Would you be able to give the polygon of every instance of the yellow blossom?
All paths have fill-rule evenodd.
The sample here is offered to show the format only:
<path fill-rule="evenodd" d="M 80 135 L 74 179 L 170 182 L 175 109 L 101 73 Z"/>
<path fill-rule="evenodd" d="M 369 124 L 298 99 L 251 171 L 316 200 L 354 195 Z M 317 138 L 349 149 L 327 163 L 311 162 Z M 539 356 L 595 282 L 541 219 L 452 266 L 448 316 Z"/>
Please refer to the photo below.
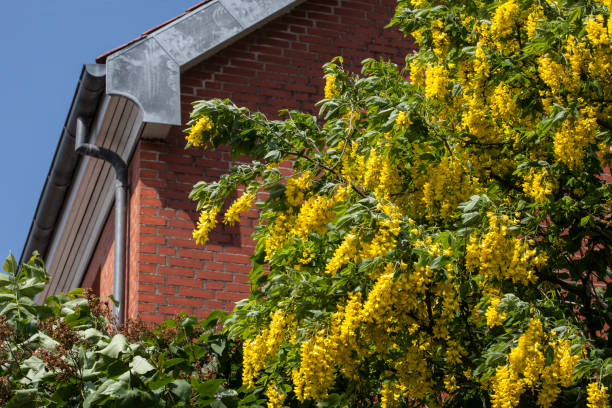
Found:
<path fill-rule="evenodd" d="M 553 149 L 558 161 L 562 162 L 571 169 L 578 169 L 582 168 L 585 149 L 589 144 L 595 143 L 595 139 L 598 129 L 597 121 L 593 107 L 586 107 L 580 110 L 580 116 L 576 118 L 569 118 L 565 120 L 560 130 L 555 133 L 553 140 Z"/>
<path fill-rule="evenodd" d="M 608 387 L 601 386 L 598 382 L 591 382 L 587 387 L 587 408 L 610 408 L 609 401 L 610 397 L 608 394 Z"/>
<path fill-rule="evenodd" d="M 397 116 L 396 118 L 395 125 L 399 130 L 406 130 L 411 126 L 412 122 L 408 113 L 406 112 L 400 111 Z"/>
<path fill-rule="evenodd" d="M 487 321 L 487 326 L 491 328 L 495 327 L 495 326 L 503 324 L 503 320 L 505 320 L 505 313 L 498 313 L 498 306 L 500 302 L 500 298 L 495 297 L 491 299 L 490 304 L 485 313 Z"/>
<path fill-rule="evenodd" d="M 239 199 L 235 200 L 228 210 L 226 212 L 224 216 L 224 223 L 229 224 L 233 226 L 236 222 L 240 222 L 240 213 L 244 212 L 250 209 L 255 198 L 255 194 L 249 193 L 244 193 Z"/>
<path fill-rule="evenodd" d="M 311 187 L 312 181 L 312 177 L 311 173 L 307 171 L 299 177 L 292 177 L 288 179 L 286 184 L 285 193 L 287 200 L 291 206 L 295 207 L 299 206 L 302 202 L 304 198 L 304 191 Z"/>
<path fill-rule="evenodd" d="M 544 19 L 544 15 L 543 8 L 539 5 L 532 8 L 525 25 L 526 31 L 527 31 L 528 39 L 532 40 L 535 36 L 537 26 L 540 20 Z"/>
<path fill-rule="evenodd" d="M 441 65 L 436 65 L 428 64 L 426 69 L 425 94 L 426 97 L 434 99 L 443 99 L 447 93 L 447 87 L 449 80 L 449 72 Z"/>
<path fill-rule="evenodd" d="M 529 172 L 524 176 L 523 189 L 526 194 L 531 197 L 537 202 L 545 202 L 552 193 L 554 189 L 553 183 L 549 180 L 550 176 L 545 167 L 538 170 L 530 168 Z"/>
<path fill-rule="evenodd" d="M 267 408 L 283 408 L 283 402 L 286 398 L 286 394 L 278 391 L 277 387 L 273 383 L 266 388 L 266 395 L 268 399 Z"/>
<path fill-rule="evenodd" d="M 326 81 L 324 92 L 325 94 L 325 98 L 330 99 L 331 99 L 339 93 L 338 86 L 337 88 L 336 82 L 337 76 L 334 74 L 329 74 L 325 77 Z"/>
<path fill-rule="evenodd" d="M 214 125 L 211 119 L 207 116 L 203 114 L 191 128 L 189 134 L 185 138 L 189 145 L 196 147 L 202 146 L 203 142 L 203 133 L 208 132 L 212 130 Z"/>
<path fill-rule="evenodd" d="M 601 14 L 586 20 L 586 25 L 587 37 L 591 43 L 594 47 L 600 46 L 609 45 L 610 41 L 607 30 L 604 24 L 604 18 Z"/>
<path fill-rule="evenodd" d="M 195 240 L 196 238 L 196 244 L 204 245 L 209 239 L 208 234 L 215 228 L 217 221 L 217 215 L 220 211 L 220 207 L 214 207 L 209 209 L 205 209 L 201 211 L 198 223 L 192 235 Z"/>
<path fill-rule="evenodd" d="M 534 268 L 545 264 L 547 259 L 545 255 L 539 254 L 528 243 L 521 239 L 513 237 L 509 234 L 510 221 L 507 216 L 499 217 L 492 213 L 488 213 L 489 231 L 481 237 L 471 236 L 467 247 L 466 264 L 469 270 L 478 269 L 485 279 L 511 280 L 516 283 L 526 284 L 533 283 L 537 280 Z"/>
<path fill-rule="evenodd" d="M 257 375 L 266 365 L 266 361 L 277 353 L 285 337 L 286 333 L 285 329 L 291 320 L 282 309 L 277 309 L 272 316 L 270 326 L 252 340 L 245 341 L 243 348 L 243 384 L 252 388 L 255 387 L 255 379 Z"/>

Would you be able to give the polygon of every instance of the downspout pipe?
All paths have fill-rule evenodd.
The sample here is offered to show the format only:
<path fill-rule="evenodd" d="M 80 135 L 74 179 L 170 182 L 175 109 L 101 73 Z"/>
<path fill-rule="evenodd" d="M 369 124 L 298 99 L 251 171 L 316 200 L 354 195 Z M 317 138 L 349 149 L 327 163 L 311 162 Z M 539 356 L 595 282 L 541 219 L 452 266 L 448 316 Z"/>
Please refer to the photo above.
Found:
<path fill-rule="evenodd" d="M 118 324 L 123 324 L 126 313 L 126 307 L 125 294 L 126 263 L 125 259 L 126 249 L 127 196 L 128 192 L 128 167 L 126 163 L 117 153 L 106 148 L 87 143 L 88 129 L 85 118 L 78 116 L 76 126 L 75 151 L 80 154 L 104 160 L 112 165 L 115 171 L 115 209 L 114 232 L 115 247 L 114 252 L 114 271 L 113 294 L 114 299 L 119 302 L 119 307 L 113 306 L 114 315 Z"/>

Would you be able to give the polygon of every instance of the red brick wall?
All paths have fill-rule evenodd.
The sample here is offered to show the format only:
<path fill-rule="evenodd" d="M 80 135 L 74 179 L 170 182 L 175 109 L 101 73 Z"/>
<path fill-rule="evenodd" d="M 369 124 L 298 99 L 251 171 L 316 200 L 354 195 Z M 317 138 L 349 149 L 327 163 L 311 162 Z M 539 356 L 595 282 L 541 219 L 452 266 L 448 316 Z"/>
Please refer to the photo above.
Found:
<path fill-rule="evenodd" d="M 205 249 L 196 245 L 190 236 L 197 220 L 194 203 L 186 198 L 193 184 L 199 180 L 213 181 L 229 169 L 231 161 L 226 150 L 202 152 L 198 149 L 184 150 L 185 140 L 180 128 L 175 128 L 164 142 L 141 141 L 131 162 L 132 185 L 129 230 L 130 316 L 139 316 L 146 321 L 160 321 L 182 310 L 203 317 L 213 309 L 232 310 L 235 301 L 248 297 L 249 258 L 254 244 L 251 238 L 257 214 L 253 210 L 237 228 L 217 227 Z M 337 55 L 343 55 L 345 69 L 359 72 L 361 60 L 370 57 L 390 59 L 401 65 L 414 46 L 397 31 L 383 29 L 390 19 L 396 4 L 395 0 L 309 0 L 286 15 L 279 18 L 184 73 L 181 78 L 183 122 L 187 122 L 193 101 L 215 97 L 232 99 L 235 103 L 273 116 L 282 108 L 294 108 L 314 112 L 314 103 L 323 97 L 323 83 L 321 66 Z M 90 267 L 92 275 L 101 258 L 112 259 L 112 251 L 99 248 Z"/>

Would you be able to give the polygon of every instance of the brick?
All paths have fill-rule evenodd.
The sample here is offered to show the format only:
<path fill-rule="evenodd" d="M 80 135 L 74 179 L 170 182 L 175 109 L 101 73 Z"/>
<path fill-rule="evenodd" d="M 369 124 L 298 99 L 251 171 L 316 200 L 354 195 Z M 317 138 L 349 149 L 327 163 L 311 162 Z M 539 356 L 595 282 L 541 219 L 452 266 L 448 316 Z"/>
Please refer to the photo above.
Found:
<path fill-rule="evenodd" d="M 247 293 L 247 295 L 250 291 L 250 285 L 242 284 L 227 283 L 225 289 L 230 292 Z"/>
<path fill-rule="evenodd" d="M 160 274 L 169 276 L 173 276 L 194 277 L 195 273 L 193 269 L 182 268 L 176 267 L 167 267 L 161 266 L 158 268 Z"/>
<path fill-rule="evenodd" d="M 215 255 L 215 260 L 219 262 L 224 262 L 242 264 L 250 264 L 249 256 L 245 255 L 229 254 L 218 253 L 216 254 Z"/>
<path fill-rule="evenodd" d="M 199 271 L 198 274 L 198 278 L 201 279 L 205 280 L 222 281 L 232 282 L 233 280 L 233 275 L 230 273 L 217 272 L 205 271 Z"/>
<path fill-rule="evenodd" d="M 164 256 L 152 255 L 146 254 L 148 255 L 141 255 L 140 259 L 141 259 L 142 262 L 156 264 L 160 264 L 164 265 L 166 262 L 166 260 Z"/>
<path fill-rule="evenodd" d="M 205 303 L 207 309 L 212 310 L 225 310 L 225 307 L 226 303 L 215 300 L 207 300 Z"/>
<path fill-rule="evenodd" d="M 179 249 L 178 252 L 178 256 L 183 259 L 188 258 L 192 258 L 206 260 L 212 260 L 213 258 L 213 253 L 203 250 Z"/>
<path fill-rule="evenodd" d="M 142 273 L 142 269 L 139 274 L 139 280 L 140 282 L 151 283 L 163 283 L 165 282 L 165 278 L 163 276 L 159 275 L 155 275 L 146 273 Z"/>
<path fill-rule="evenodd" d="M 175 295 L 177 291 L 177 288 L 174 286 L 160 286 L 157 288 L 159 292 L 160 293 L 168 295 Z"/>
<path fill-rule="evenodd" d="M 206 281 L 206 283 L 205 285 L 207 289 L 214 290 L 219 290 L 224 289 L 225 283 L 217 281 Z"/>
<path fill-rule="evenodd" d="M 204 299 L 198 298 L 188 298 L 180 296 L 168 296 L 167 301 L 168 305 L 175 305 L 195 307 L 203 307 L 204 303 Z"/>
<path fill-rule="evenodd" d="M 238 301 L 242 300 L 248 297 L 248 295 L 243 293 L 237 293 L 221 292 L 217 292 L 215 297 L 219 300 L 223 300 Z"/>
<path fill-rule="evenodd" d="M 141 302 L 145 302 L 161 304 L 165 303 L 166 298 L 164 297 L 166 296 L 143 293 L 139 293 L 139 299 Z"/>
<path fill-rule="evenodd" d="M 168 285 L 185 286 L 192 287 L 201 288 L 203 284 L 202 280 L 198 279 L 198 280 L 194 279 L 182 278 L 170 276 L 169 275 L 167 279 Z"/>
<path fill-rule="evenodd" d="M 193 288 L 179 288 L 178 292 L 180 296 L 185 296 L 203 298 L 209 299 L 214 298 L 214 292 L 211 290 L 205 290 Z"/>

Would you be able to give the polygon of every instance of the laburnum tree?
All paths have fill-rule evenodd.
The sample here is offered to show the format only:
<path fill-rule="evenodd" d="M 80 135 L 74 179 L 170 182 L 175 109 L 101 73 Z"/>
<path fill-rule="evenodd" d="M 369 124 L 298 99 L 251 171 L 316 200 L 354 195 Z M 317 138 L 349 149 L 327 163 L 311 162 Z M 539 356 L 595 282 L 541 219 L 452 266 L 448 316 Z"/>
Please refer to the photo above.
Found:
<path fill-rule="evenodd" d="M 259 207 L 260 221 L 255 233 L 251 297 L 238 304 L 228 324 L 233 334 L 244 338 L 243 384 L 268 398 L 268 407 L 296 406 L 531 407 L 609 407 L 612 378 L 612 340 L 607 331 L 612 323 L 612 228 L 611 187 L 604 176 L 609 170 L 612 123 L 612 1 L 510 0 L 506 2 L 401 0 L 391 24 L 418 42 L 419 51 L 407 56 L 405 69 L 386 61 L 364 60 L 361 76 L 344 71 L 340 57 L 325 66 L 325 94 L 318 117 L 295 111 L 282 112 L 283 120 L 273 120 L 224 100 L 201 101 L 195 104 L 186 145 L 207 148 L 229 145 L 235 155 L 247 154 L 253 161 L 238 163 L 216 182 L 195 184 L 191 195 L 202 212 L 193 237 L 203 244 L 218 222 L 235 223 L 248 208 Z M 224 211 L 224 204 L 238 193 L 239 197 Z"/>

